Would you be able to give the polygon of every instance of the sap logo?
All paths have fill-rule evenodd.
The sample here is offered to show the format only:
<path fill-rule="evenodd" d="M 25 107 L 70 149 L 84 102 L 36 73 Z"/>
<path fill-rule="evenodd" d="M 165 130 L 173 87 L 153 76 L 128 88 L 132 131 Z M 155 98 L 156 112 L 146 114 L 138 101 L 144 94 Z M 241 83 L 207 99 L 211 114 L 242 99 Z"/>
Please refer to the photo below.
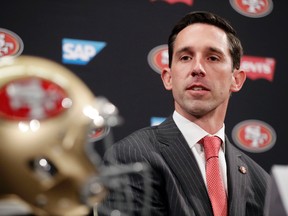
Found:
<path fill-rule="evenodd" d="M 95 56 L 106 46 L 106 42 L 92 41 L 86 40 L 72 39 L 64 38 L 62 41 L 62 62 L 68 64 L 74 64 L 85 65 Z"/>

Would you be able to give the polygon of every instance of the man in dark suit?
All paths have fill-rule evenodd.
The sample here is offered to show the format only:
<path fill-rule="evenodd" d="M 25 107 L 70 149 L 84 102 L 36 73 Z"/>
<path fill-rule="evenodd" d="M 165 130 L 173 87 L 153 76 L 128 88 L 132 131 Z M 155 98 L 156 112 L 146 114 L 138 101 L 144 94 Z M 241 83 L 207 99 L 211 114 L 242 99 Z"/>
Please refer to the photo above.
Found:
<path fill-rule="evenodd" d="M 225 134 L 225 126 L 224 122 L 230 96 L 234 92 L 238 92 L 242 87 L 246 78 L 245 72 L 240 69 L 240 60 L 243 53 L 242 45 L 233 28 L 226 20 L 215 14 L 201 11 L 190 13 L 183 17 L 173 28 L 168 41 L 169 63 L 168 67 L 163 69 L 161 77 L 166 89 L 171 90 L 174 98 L 175 112 L 160 125 L 144 128 L 137 131 L 113 145 L 106 153 L 104 159 L 106 165 L 112 165 L 120 168 L 124 165 L 143 164 L 147 165 L 149 172 L 148 179 L 140 172 L 131 174 L 126 182 L 128 189 L 121 194 L 112 189 L 98 209 L 101 216 L 105 210 L 129 215 L 198 216 L 216 216 L 213 212 L 211 201 L 208 194 L 205 170 L 206 166 L 205 154 L 201 141 L 203 137 L 212 135 L 220 137 L 222 143 L 219 153 L 220 170 L 228 203 L 227 212 L 216 215 L 245 216 L 254 216 L 263 215 L 263 211 L 267 185 L 270 178 L 269 174 L 250 158 L 232 145 Z M 151 187 L 148 194 L 145 185 L 148 181 Z M 130 204 L 123 202 L 125 197 L 129 197 Z"/>

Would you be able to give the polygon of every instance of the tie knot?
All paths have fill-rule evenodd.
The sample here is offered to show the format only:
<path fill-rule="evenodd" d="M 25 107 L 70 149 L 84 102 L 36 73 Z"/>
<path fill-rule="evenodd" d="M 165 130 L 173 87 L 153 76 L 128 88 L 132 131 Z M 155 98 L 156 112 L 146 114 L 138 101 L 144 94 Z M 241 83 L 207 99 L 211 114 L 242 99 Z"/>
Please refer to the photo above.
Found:
<path fill-rule="evenodd" d="M 199 142 L 202 143 L 204 148 L 206 160 L 207 160 L 212 157 L 218 157 L 218 153 L 220 148 L 221 143 L 221 139 L 219 137 L 215 136 L 206 136 Z"/>

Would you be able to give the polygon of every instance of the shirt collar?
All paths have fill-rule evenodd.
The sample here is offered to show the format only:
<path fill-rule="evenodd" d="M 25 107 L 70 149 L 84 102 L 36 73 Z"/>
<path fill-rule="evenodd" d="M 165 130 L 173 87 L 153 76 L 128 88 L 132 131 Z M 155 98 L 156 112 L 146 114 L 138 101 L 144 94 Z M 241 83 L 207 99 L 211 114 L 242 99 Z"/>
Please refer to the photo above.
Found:
<path fill-rule="evenodd" d="M 182 133 L 184 137 L 188 143 L 191 149 L 200 139 L 201 139 L 207 135 L 209 135 L 209 133 L 204 130 L 196 124 L 190 121 L 181 115 L 175 110 L 173 114 L 173 118 L 177 126 Z M 225 144 L 224 146 L 225 136 L 225 125 L 223 122 L 223 126 L 217 133 L 213 134 L 221 138 L 223 144 L 222 147 L 224 151 L 225 149 Z"/>

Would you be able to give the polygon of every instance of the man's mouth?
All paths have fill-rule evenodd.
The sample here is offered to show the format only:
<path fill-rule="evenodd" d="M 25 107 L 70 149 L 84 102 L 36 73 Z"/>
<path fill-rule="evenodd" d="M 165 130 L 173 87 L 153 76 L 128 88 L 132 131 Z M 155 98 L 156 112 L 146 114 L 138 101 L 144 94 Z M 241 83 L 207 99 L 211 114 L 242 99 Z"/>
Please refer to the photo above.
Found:
<path fill-rule="evenodd" d="M 195 91 L 206 90 L 205 88 L 201 87 L 192 87 L 191 89 Z"/>

